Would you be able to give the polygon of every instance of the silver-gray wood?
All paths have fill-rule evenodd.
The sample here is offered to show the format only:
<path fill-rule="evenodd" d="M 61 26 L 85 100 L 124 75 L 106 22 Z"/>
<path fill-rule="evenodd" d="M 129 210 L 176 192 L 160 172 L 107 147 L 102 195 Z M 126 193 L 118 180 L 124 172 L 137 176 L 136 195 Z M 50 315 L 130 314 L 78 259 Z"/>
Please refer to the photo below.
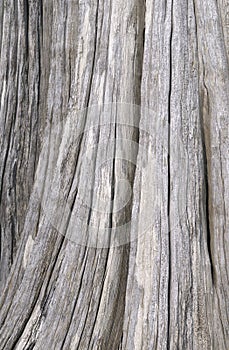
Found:
<path fill-rule="evenodd" d="M 228 302 L 229 164 L 228 159 L 229 75 L 229 0 L 113 0 L 1 0 L 0 7 L 0 186 L 1 250 L 0 349 L 54 349 L 149 350 L 154 349 L 227 350 L 229 346 L 228 329 Z"/>

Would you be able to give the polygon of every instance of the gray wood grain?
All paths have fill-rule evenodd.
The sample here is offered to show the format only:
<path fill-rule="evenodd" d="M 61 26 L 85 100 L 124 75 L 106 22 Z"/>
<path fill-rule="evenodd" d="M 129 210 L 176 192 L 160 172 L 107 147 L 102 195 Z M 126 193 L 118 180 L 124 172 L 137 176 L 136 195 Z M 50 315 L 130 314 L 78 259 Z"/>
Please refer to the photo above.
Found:
<path fill-rule="evenodd" d="M 0 114 L 1 250 L 0 349 L 121 349 L 125 350 L 172 349 L 228 349 L 228 220 L 229 214 L 228 177 L 229 49 L 228 1 L 134 0 L 129 2 L 101 0 L 16 1 L 2 0 L 0 11 L 0 74 L 1 110 Z"/>

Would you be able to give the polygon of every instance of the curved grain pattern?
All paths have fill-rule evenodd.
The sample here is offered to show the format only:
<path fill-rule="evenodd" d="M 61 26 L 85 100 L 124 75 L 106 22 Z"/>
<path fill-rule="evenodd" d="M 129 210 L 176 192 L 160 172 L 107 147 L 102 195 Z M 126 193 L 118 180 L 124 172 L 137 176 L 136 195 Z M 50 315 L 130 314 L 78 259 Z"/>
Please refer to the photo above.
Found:
<path fill-rule="evenodd" d="M 134 0 L 130 1 L 92 0 L 25 1 L 2 0 L 0 34 L 1 150 L 0 171 L 1 259 L 0 274 L 1 280 L 0 349 L 120 349 L 125 350 L 172 349 L 228 349 L 228 227 L 229 207 L 228 184 L 229 43 L 229 1 Z"/>

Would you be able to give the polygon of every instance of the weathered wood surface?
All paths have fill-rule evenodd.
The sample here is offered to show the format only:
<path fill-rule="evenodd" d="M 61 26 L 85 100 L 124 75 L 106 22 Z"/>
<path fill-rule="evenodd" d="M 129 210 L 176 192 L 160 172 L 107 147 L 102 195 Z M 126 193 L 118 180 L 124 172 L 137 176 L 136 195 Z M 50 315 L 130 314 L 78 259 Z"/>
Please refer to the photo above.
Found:
<path fill-rule="evenodd" d="M 229 83 L 229 1 L 137 0 L 127 1 L 58 0 L 38 1 L 2 0 L 0 8 L 1 25 L 0 30 L 1 151 L 0 170 L 1 192 L 1 272 L 0 349 L 172 349 L 228 349 L 228 249 L 229 181 L 228 145 Z"/>

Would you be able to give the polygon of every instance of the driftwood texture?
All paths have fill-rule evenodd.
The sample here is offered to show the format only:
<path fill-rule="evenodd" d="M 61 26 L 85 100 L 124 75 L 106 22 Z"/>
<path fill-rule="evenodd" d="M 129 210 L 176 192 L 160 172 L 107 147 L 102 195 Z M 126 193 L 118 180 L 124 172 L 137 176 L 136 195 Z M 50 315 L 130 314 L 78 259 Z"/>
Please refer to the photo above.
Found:
<path fill-rule="evenodd" d="M 0 115 L 1 251 L 0 349 L 54 349 L 102 349 L 143 350 L 160 349 L 229 350 L 228 325 L 228 268 L 229 194 L 228 158 L 229 70 L 229 0 L 0 0 L 0 73 L 1 111 Z"/>

